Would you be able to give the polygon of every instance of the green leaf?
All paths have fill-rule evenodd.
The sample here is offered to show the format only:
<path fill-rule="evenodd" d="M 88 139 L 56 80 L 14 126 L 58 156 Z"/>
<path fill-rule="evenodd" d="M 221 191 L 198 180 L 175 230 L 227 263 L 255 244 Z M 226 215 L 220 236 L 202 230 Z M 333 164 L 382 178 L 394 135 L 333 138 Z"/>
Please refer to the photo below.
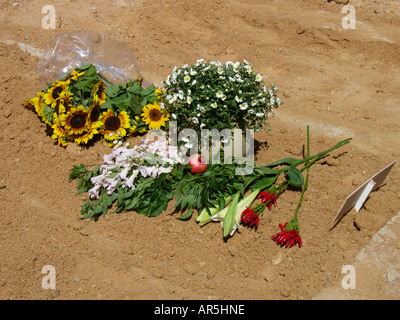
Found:
<path fill-rule="evenodd" d="M 266 175 L 271 175 L 279 173 L 275 170 L 270 168 L 271 167 L 265 166 L 260 166 L 262 167 L 256 166 L 254 169 L 255 172 Z"/>
<path fill-rule="evenodd" d="M 223 229 L 224 237 L 227 237 L 231 232 L 236 222 L 235 220 L 236 214 L 237 205 L 239 201 L 240 192 L 237 192 L 234 197 L 230 206 L 227 212 L 223 221 Z"/>
<path fill-rule="evenodd" d="M 278 177 L 278 176 L 276 173 L 275 175 L 271 175 L 263 177 L 260 179 L 256 180 L 256 182 L 251 184 L 250 189 L 254 191 L 254 190 L 259 189 L 265 189 L 274 184 Z"/>
<path fill-rule="evenodd" d="M 189 209 L 184 215 L 179 218 L 179 220 L 186 220 L 190 218 L 192 214 L 193 210 L 194 209 Z"/>
<path fill-rule="evenodd" d="M 294 186 L 292 187 L 300 188 L 302 187 L 304 183 L 304 179 L 302 173 L 297 169 L 293 167 L 290 167 L 287 173 L 287 177 L 289 185 Z"/>
<path fill-rule="evenodd" d="M 280 165 L 289 165 L 294 167 L 303 162 L 303 160 L 296 159 L 292 158 L 286 158 L 279 160 L 273 163 L 269 164 L 263 167 L 274 167 Z"/>

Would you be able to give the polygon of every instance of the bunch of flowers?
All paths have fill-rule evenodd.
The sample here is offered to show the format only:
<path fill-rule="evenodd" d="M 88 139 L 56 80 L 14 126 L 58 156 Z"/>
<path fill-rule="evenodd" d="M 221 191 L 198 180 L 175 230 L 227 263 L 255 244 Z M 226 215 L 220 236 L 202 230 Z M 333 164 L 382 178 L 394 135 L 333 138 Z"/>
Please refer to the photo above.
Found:
<path fill-rule="evenodd" d="M 101 214 L 105 214 L 114 202 L 118 200 L 118 207 L 122 206 L 121 210 L 126 208 L 129 205 L 123 201 L 124 199 L 133 200 L 140 200 L 134 196 L 134 192 L 143 195 L 143 188 L 152 185 L 157 179 L 171 173 L 175 167 L 180 161 L 176 148 L 167 146 L 165 141 L 157 140 L 150 143 L 146 138 L 141 144 L 131 147 L 129 143 L 122 144 L 122 142 L 117 143 L 113 148 L 110 154 L 104 155 L 103 160 L 103 164 L 94 168 L 89 170 L 83 165 L 73 167 L 70 175 L 70 179 L 79 179 L 78 188 L 78 193 L 82 193 L 87 192 L 89 199 L 82 208 L 81 213 L 85 215 L 85 218 L 93 218 L 97 219 Z M 153 215 L 156 215 L 152 206 L 146 201 L 143 207 L 148 209 Z M 166 194 L 160 195 L 159 199 L 169 201 L 170 197 L 165 198 Z M 165 210 L 164 205 L 161 209 Z M 131 205 L 132 201 L 128 203 Z"/>
<path fill-rule="evenodd" d="M 267 126 L 267 120 L 272 110 L 279 107 L 282 103 L 277 95 L 278 89 L 272 84 L 266 87 L 263 78 L 259 73 L 255 73 L 252 66 L 246 61 L 242 63 L 229 61 L 224 64 L 213 61 L 209 63 L 200 58 L 195 65 L 185 65 L 179 68 L 175 67 L 172 74 L 164 81 L 165 97 L 163 105 L 171 115 L 172 119 L 178 121 L 178 129 L 193 128 L 199 133 L 201 129 L 232 129 L 236 128 L 245 129 L 252 129 L 258 131 Z"/>
<path fill-rule="evenodd" d="M 151 129 L 164 127 L 169 119 L 168 113 L 162 111 L 159 105 L 161 101 L 161 92 L 152 85 L 145 90 L 142 86 L 142 79 L 137 79 L 124 84 L 116 85 L 108 83 L 97 71 L 93 65 L 86 65 L 75 70 L 62 79 L 48 85 L 46 89 L 37 93 L 35 97 L 25 102 L 30 107 L 36 112 L 40 119 L 52 128 L 52 136 L 60 145 L 65 146 L 72 142 L 78 144 L 87 144 L 97 137 L 101 137 L 111 145 L 135 132 L 144 132 Z"/>
<path fill-rule="evenodd" d="M 91 182 L 93 186 L 88 192 L 90 199 L 99 199 L 100 192 L 102 189 L 110 195 L 114 192 L 117 187 L 126 187 L 130 189 L 135 189 L 135 180 L 139 176 L 145 178 L 150 177 L 155 178 L 159 176 L 163 173 L 170 173 L 173 169 L 173 165 L 179 162 L 177 157 L 173 158 L 169 156 L 170 152 L 163 143 L 158 140 L 149 144 L 148 140 L 144 140 L 141 144 L 130 148 L 128 143 L 123 146 L 117 146 L 113 149 L 111 154 L 104 156 L 104 162 L 99 169 L 100 174 L 91 178 Z"/>
<path fill-rule="evenodd" d="M 328 156 L 330 152 L 348 143 L 351 139 L 346 139 L 329 149 L 311 156 L 309 152 L 309 135 L 307 127 L 307 157 L 300 159 L 287 158 L 262 166 L 254 165 L 253 173 L 245 176 L 237 175 L 235 170 L 240 164 L 235 162 L 228 164 L 209 164 L 201 170 L 192 170 L 191 165 L 196 166 L 198 162 L 189 160 L 189 164 L 182 163 L 180 147 L 171 147 L 163 140 L 130 148 L 126 146 L 114 148 L 112 154 L 104 156 L 104 164 L 88 171 L 83 165 L 74 167 L 70 177 L 78 180 L 79 193 L 88 192 L 89 198 L 83 206 L 81 212 L 84 217 L 97 219 L 111 208 L 115 201 L 118 211 L 131 210 L 150 216 L 158 215 L 168 208 L 168 203 L 175 197 L 175 208 L 182 213 L 180 219 L 185 220 L 191 217 L 194 209 L 198 211 L 197 222 L 201 227 L 213 221 L 221 221 L 224 238 L 234 235 L 237 229 L 247 226 L 251 228 L 258 227 L 260 219 L 267 207 L 270 211 L 277 203 L 277 199 L 289 186 L 293 189 L 302 190 L 300 199 L 294 217 L 287 223 L 280 226 L 281 231 L 271 238 L 281 246 L 292 247 L 296 244 L 302 245 L 297 217 L 309 179 L 309 168 L 318 161 Z M 305 170 L 307 174 L 305 181 L 302 174 Z M 261 201 L 253 207 L 252 204 L 257 200 Z M 283 174 L 285 179 L 279 179 Z"/>
<path fill-rule="evenodd" d="M 307 190 L 309 177 L 309 168 L 318 161 L 328 156 L 330 152 L 350 142 L 351 138 L 342 141 L 333 147 L 310 157 L 309 129 L 307 126 L 307 156 L 303 159 L 286 158 L 275 162 L 265 166 L 255 166 L 254 170 L 254 174 L 250 175 L 245 178 L 245 190 L 251 190 L 250 194 L 240 200 L 241 194 L 238 192 L 233 196 L 230 204 L 223 208 L 213 208 L 213 211 L 208 210 L 208 215 L 205 210 L 196 218 L 200 225 L 204 225 L 212 221 L 217 221 L 221 222 L 223 229 L 224 237 L 232 236 L 236 231 L 244 225 L 251 227 L 257 227 L 261 216 L 266 208 L 271 209 L 272 205 L 276 206 L 278 197 L 290 186 L 293 188 L 302 190 L 299 202 L 293 218 L 287 223 L 280 225 L 281 232 L 273 236 L 272 239 L 281 246 L 292 247 L 296 244 L 302 245 L 297 216 L 302 203 L 305 192 Z M 261 199 L 261 203 L 252 208 L 251 207 L 253 203 L 256 199 Z M 286 177 L 278 184 L 276 183 L 281 173 Z M 305 181 L 302 173 L 306 170 L 307 173 Z M 302 166 L 299 170 L 298 166 Z"/>

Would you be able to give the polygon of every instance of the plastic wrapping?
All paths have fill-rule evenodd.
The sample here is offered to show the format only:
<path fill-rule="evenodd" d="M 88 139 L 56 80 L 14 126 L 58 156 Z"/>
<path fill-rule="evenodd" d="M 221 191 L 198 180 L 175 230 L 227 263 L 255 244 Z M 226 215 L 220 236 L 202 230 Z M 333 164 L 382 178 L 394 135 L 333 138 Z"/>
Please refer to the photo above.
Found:
<path fill-rule="evenodd" d="M 127 44 L 105 36 L 95 31 L 81 31 L 79 32 L 66 33 L 57 35 L 48 45 L 43 56 L 39 61 L 38 66 L 38 72 L 40 79 L 43 83 L 51 83 L 64 77 L 75 69 L 87 64 L 91 64 L 95 66 L 98 72 L 108 81 L 114 83 L 125 83 L 131 80 L 137 79 L 137 76 L 142 77 L 142 73 L 137 60 L 131 48 Z"/>

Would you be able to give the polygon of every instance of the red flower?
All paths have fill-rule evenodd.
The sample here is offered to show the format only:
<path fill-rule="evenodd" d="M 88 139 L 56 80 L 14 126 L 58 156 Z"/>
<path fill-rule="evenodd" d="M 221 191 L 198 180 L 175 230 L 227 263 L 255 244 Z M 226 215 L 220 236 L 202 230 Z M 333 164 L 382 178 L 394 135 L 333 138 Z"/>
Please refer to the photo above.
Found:
<path fill-rule="evenodd" d="M 300 246 L 301 248 L 302 242 L 301 238 L 297 230 L 294 228 L 290 230 L 286 230 L 287 223 L 285 223 L 285 225 L 278 224 L 281 230 L 282 231 L 277 234 L 273 236 L 272 235 L 273 242 L 274 241 L 279 244 L 279 245 L 284 246 L 291 248 L 292 247 L 297 243 L 299 244 L 299 248 Z"/>
<path fill-rule="evenodd" d="M 257 228 L 259 221 L 259 216 L 254 210 L 250 208 L 246 208 L 243 212 L 241 216 L 241 223 L 250 227 L 256 226 Z"/>
<path fill-rule="evenodd" d="M 270 211 L 273 204 L 276 208 L 276 197 L 275 193 L 270 194 L 272 193 L 269 191 L 267 192 L 261 191 L 257 198 L 258 199 L 262 199 L 262 204 L 268 203 L 268 208 Z"/>

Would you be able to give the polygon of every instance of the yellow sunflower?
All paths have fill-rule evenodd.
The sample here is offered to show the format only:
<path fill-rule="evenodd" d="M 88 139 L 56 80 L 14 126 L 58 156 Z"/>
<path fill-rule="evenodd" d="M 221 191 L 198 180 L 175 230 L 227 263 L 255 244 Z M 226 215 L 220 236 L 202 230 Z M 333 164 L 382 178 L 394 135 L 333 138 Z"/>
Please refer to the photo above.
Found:
<path fill-rule="evenodd" d="M 59 144 L 63 146 L 67 146 L 69 142 L 67 130 L 62 126 L 62 123 L 59 116 L 56 114 L 54 114 L 54 123 L 52 126 L 53 131 L 53 135 L 50 138 L 57 139 Z"/>
<path fill-rule="evenodd" d="M 104 82 L 100 81 L 99 81 L 95 86 L 93 89 L 93 98 L 94 102 L 98 102 L 100 106 L 101 105 L 106 102 L 106 97 L 107 99 L 105 92 L 106 86 Z"/>
<path fill-rule="evenodd" d="M 108 109 L 107 111 L 103 113 L 101 117 L 102 125 L 101 129 L 99 130 L 101 134 L 103 134 L 104 138 L 109 141 L 117 140 L 123 137 L 128 133 L 126 129 L 130 130 L 130 118 L 126 111 L 122 111 L 117 115 L 115 115 L 112 109 Z"/>
<path fill-rule="evenodd" d="M 162 90 L 158 89 L 156 89 L 154 93 L 157 98 L 157 100 L 161 101 L 162 100 L 162 96 L 164 93 Z"/>
<path fill-rule="evenodd" d="M 69 136 L 69 139 L 73 140 L 76 144 L 87 144 L 95 135 L 99 133 L 98 128 L 98 127 L 93 125 L 89 125 L 87 128 L 87 130 L 82 133 L 78 135 L 74 134 Z"/>
<path fill-rule="evenodd" d="M 65 114 L 60 115 L 60 118 L 62 126 L 66 129 L 69 135 L 73 134 L 78 135 L 82 134 L 86 129 L 87 131 L 88 121 L 89 115 L 87 110 L 81 105 L 76 108 L 71 108 L 70 111 Z"/>
<path fill-rule="evenodd" d="M 69 78 L 70 79 L 74 81 L 77 81 L 78 78 L 85 74 L 85 72 L 78 73 L 75 69 L 70 75 Z"/>
<path fill-rule="evenodd" d="M 142 115 L 142 119 L 148 126 L 150 130 L 153 129 L 159 129 L 163 126 L 165 126 L 166 122 L 169 121 L 169 117 L 170 117 L 169 113 L 165 112 L 162 111 L 160 107 L 157 103 L 153 103 L 155 104 L 149 104 L 145 106 L 142 110 L 143 111 Z"/>
<path fill-rule="evenodd" d="M 73 100 L 73 95 L 70 91 L 66 91 L 61 98 L 56 104 L 55 111 L 59 114 L 67 113 L 70 109 L 72 105 L 71 104 L 71 100 Z"/>
<path fill-rule="evenodd" d="M 30 107 L 34 108 L 36 113 L 41 117 L 43 116 L 43 112 L 44 100 L 43 95 L 44 97 L 44 92 L 38 92 L 36 97 L 26 101 L 26 102 Z"/>
<path fill-rule="evenodd" d="M 101 126 L 101 122 L 100 115 L 101 114 L 99 102 L 97 101 L 96 100 L 93 104 L 93 106 L 89 108 L 88 112 L 89 114 L 89 118 L 90 124 L 100 123 Z"/>
<path fill-rule="evenodd" d="M 54 109 L 60 101 L 64 94 L 68 91 L 70 82 L 69 80 L 65 81 L 56 81 L 51 88 L 50 87 L 44 95 L 44 100 L 46 104 L 51 106 Z"/>

